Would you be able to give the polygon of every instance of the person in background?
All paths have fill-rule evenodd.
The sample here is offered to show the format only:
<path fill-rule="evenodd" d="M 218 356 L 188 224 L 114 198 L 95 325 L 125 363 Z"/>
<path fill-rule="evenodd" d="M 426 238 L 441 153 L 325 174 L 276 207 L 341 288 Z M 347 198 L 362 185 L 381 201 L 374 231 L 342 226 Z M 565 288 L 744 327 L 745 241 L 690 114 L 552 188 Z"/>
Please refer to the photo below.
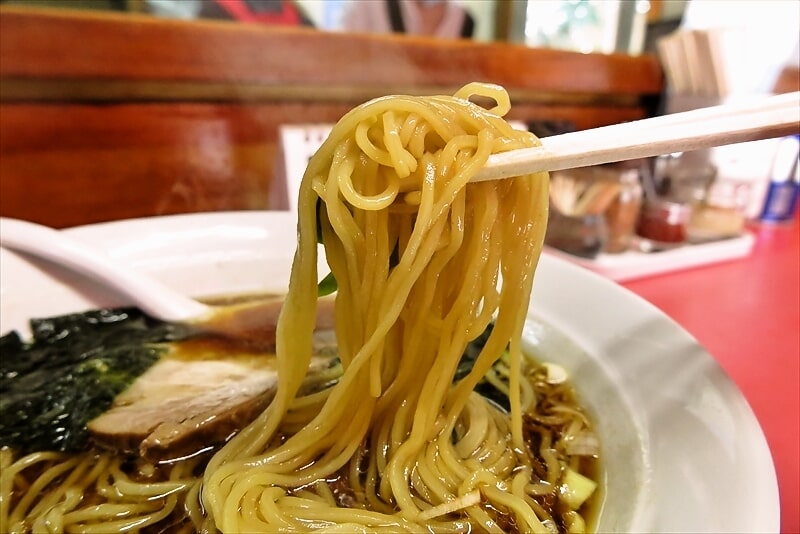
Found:
<path fill-rule="evenodd" d="M 146 0 L 147 11 L 153 15 L 165 17 L 186 19 L 207 18 L 266 24 L 313 26 L 312 22 L 293 0 Z"/>
<path fill-rule="evenodd" d="M 206 0 L 203 4 L 199 14 L 201 18 L 231 19 L 243 22 L 270 24 L 313 26 L 312 22 L 293 0 Z"/>
<path fill-rule="evenodd" d="M 445 38 L 472 38 L 475 24 L 473 17 L 461 6 L 450 0 L 352 0 L 343 18 L 343 30 L 357 32 L 390 33 L 403 33 L 411 35 L 421 35 Z"/>

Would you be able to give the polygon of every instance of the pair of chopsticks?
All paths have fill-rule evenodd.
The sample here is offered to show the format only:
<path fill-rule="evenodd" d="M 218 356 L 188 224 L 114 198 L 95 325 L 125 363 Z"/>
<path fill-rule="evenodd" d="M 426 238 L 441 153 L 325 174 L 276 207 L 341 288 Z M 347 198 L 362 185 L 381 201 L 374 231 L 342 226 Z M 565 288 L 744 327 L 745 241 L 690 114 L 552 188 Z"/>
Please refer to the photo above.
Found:
<path fill-rule="evenodd" d="M 753 101 L 716 106 L 543 138 L 539 147 L 520 149 L 493 155 L 471 181 L 475 182 L 506 178 L 544 171 L 551 171 L 589 166 L 757 140 L 792 135 L 800 133 L 800 91 L 781 95 L 759 98 Z"/>

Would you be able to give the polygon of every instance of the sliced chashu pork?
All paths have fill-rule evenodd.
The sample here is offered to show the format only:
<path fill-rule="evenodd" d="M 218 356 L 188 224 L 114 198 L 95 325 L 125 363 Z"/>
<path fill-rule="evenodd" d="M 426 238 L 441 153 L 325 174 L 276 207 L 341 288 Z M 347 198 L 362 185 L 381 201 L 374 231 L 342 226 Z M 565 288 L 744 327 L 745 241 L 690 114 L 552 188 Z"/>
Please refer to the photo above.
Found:
<path fill-rule="evenodd" d="M 251 421 L 268 406 L 276 392 L 278 380 L 275 355 L 236 346 L 225 340 L 209 338 L 200 338 L 174 344 L 169 353 L 142 375 L 127 389 L 116 397 L 111 408 L 88 423 L 87 427 L 94 441 L 102 447 L 136 453 L 151 461 L 165 461 L 196 453 L 206 448 L 223 442 Z M 335 357 L 335 336 L 332 330 L 316 331 L 314 338 L 314 354 L 309 370 L 308 387 L 322 386 L 329 374 L 321 372 L 328 369 Z M 327 316 L 317 323 L 329 325 L 331 320 Z M 331 308 L 320 309 L 320 314 L 332 313 Z"/>

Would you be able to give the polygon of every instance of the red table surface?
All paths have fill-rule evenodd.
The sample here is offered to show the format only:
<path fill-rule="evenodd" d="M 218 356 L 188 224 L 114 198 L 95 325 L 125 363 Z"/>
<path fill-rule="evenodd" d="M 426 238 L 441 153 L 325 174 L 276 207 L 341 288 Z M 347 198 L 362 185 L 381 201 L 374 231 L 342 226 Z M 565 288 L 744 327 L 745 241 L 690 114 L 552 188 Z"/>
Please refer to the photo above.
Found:
<path fill-rule="evenodd" d="M 623 283 L 622 285 L 654 304 L 685 328 L 713 355 L 746 397 L 763 429 L 771 451 L 777 474 L 781 506 L 781 532 L 800 533 L 800 215 L 791 222 L 779 225 L 760 225 L 750 228 L 756 237 L 753 252 L 745 258 Z"/>

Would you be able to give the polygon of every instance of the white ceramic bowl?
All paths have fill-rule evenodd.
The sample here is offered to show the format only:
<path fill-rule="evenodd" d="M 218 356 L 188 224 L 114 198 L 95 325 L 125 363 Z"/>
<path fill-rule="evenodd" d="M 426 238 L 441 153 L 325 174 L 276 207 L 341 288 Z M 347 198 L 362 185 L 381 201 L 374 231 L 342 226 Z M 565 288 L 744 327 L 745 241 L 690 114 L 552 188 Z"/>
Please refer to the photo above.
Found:
<path fill-rule="evenodd" d="M 709 354 L 679 326 L 649 304 L 614 283 L 564 261 L 544 255 L 538 270 L 524 342 L 540 359 L 558 362 L 568 369 L 583 404 L 592 412 L 602 441 L 605 488 L 597 528 L 600 532 L 779 532 L 779 509 L 776 476 L 764 436 L 746 401 Z M 93 245 L 132 267 L 149 273 L 177 289 L 194 296 L 212 296 L 244 292 L 285 290 L 296 240 L 294 215 L 281 212 L 240 212 L 167 217 L 115 222 L 66 230 L 74 237 Z M 2 249 L 0 255 L 0 329 L 3 333 L 13 328 L 26 332 L 27 319 L 100 307 L 128 304 L 119 298 L 50 265 L 32 262 Z"/>

